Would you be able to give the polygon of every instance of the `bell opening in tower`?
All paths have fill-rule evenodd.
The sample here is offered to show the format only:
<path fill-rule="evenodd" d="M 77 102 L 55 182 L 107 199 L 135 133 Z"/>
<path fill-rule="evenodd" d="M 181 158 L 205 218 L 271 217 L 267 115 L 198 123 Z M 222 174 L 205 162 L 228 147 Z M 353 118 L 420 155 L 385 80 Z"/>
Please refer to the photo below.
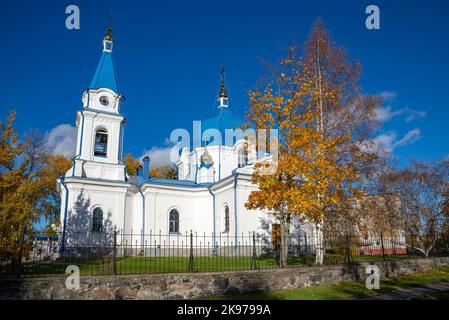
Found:
<path fill-rule="evenodd" d="M 107 149 L 108 137 L 107 132 L 103 129 L 101 129 L 96 132 L 95 140 L 94 155 L 100 157 L 106 157 L 107 155 Z"/>

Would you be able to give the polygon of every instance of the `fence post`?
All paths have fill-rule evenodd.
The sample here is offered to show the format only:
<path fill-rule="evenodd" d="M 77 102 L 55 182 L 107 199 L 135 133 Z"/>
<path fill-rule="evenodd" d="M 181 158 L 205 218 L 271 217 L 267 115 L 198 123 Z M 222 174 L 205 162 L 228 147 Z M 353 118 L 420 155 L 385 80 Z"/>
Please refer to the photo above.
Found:
<path fill-rule="evenodd" d="M 17 263 L 17 267 L 16 274 L 19 278 L 22 270 L 22 262 L 23 252 L 24 242 L 27 226 L 25 225 L 22 230 L 21 235 L 19 251 L 19 254 Z"/>
<path fill-rule="evenodd" d="M 346 246 L 347 256 L 347 260 L 348 264 L 351 264 L 351 259 L 350 248 L 349 235 L 347 231 L 346 232 Z"/>
<path fill-rule="evenodd" d="M 194 270 L 194 263 L 193 246 L 193 234 L 191 230 L 190 235 L 190 250 L 189 265 L 188 270 L 191 272 L 195 271 Z"/>
<path fill-rule="evenodd" d="M 444 235 L 441 236 L 444 242 L 446 248 L 446 252 L 444 254 L 446 255 L 444 255 L 446 258 L 449 252 L 449 235 L 446 235 L 446 241 L 444 241 Z"/>
<path fill-rule="evenodd" d="M 385 257 L 384 242 L 383 237 L 383 233 L 382 231 L 380 235 L 381 237 L 381 243 L 382 255 L 382 259 L 385 261 L 386 260 Z"/>
<path fill-rule="evenodd" d="M 116 258 L 117 254 L 117 231 L 118 230 L 114 229 L 113 238 L 113 270 L 113 275 L 117 275 L 117 266 L 116 268 L 117 260 Z"/>
<path fill-rule="evenodd" d="M 308 249 L 307 238 L 307 234 L 304 234 L 304 256 L 307 257 Z"/>
<path fill-rule="evenodd" d="M 256 249 L 255 238 L 255 234 L 253 231 L 253 238 L 252 236 L 253 244 L 253 249 L 252 258 L 251 269 L 257 269 L 257 261 L 256 263 L 257 256 Z"/>
<path fill-rule="evenodd" d="M 397 254 L 396 249 L 396 245 L 395 245 L 397 238 L 398 237 L 394 237 L 394 239 L 392 235 L 391 238 L 390 242 L 392 247 L 393 252 L 392 250 L 392 253 L 395 257 Z"/>

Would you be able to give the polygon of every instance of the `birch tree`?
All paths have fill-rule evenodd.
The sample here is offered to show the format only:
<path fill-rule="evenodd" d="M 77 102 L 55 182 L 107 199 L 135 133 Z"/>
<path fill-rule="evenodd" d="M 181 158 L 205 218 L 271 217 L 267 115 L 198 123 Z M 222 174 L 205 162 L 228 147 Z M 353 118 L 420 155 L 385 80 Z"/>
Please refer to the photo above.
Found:
<path fill-rule="evenodd" d="M 250 92 L 250 106 L 247 118 L 250 126 L 260 129 L 279 128 L 279 159 L 276 172 L 270 175 L 263 174 L 264 163 L 256 164 L 252 179 L 260 189 L 251 193 L 246 204 L 248 208 L 266 209 L 278 219 L 281 225 L 281 267 L 287 264 L 287 243 L 288 227 L 292 214 L 315 224 L 316 252 L 315 264 L 322 264 L 324 258 L 323 229 L 329 209 L 350 199 L 354 200 L 364 194 L 363 182 L 371 163 L 376 159 L 376 155 L 361 147 L 375 131 L 374 109 L 380 102 L 376 97 L 362 95 L 359 84 L 360 67 L 358 63 L 349 61 L 345 50 L 335 45 L 320 20 L 313 27 L 308 40 L 301 51 L 296 45 L 289 49 L 286 56 L 279 63 L 268 68 L 268 75 L 262 80 L 257 89 Z"/>

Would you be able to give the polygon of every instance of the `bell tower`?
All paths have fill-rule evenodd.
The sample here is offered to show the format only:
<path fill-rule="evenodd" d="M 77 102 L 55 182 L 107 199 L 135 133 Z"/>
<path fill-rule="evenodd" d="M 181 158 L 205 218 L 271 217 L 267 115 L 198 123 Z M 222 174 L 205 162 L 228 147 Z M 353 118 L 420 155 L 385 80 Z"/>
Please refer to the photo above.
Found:
<path fill-rule="evenodd" d="M 121 111 L 121 103 L 123 98 L 120 93 L 113 61 L 113 46 L 112 27 L 109 27 L 103 41 L 103 48 L 101 58 L 89 87 L 82 94 L 83 109 L 78 111 L 76 122 L 78 130 L 76 155 L 74 161 L 71 176 L 118 181 L 125 181 L 125 176 L 124 170 L 125 166 L 122 160 L 123 131 L 126 120 Z"/>

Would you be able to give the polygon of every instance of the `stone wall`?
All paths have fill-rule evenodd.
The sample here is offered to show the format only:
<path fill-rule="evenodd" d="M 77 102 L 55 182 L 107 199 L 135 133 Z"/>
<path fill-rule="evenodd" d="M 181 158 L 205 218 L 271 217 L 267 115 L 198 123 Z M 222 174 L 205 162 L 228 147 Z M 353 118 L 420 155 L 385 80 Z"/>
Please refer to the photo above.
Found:
<path fill-rule="evenodd" d="M 364 279 L 367 263 L 363 263 L 357 266 L 350 267 L 345 265 L 331 266 L 278 269 L 250 271 L 211 273 L 150 274 L 144 275 L 81 277 L 80 284 L 80 289 L 74 290 L 66 289 L 65 285 L 66 277 L 56 277 L 15 279 L 0 279 L 0 299 L 189 299 L 209 295 L 228 295 L 304 287 L 322 284 L 332 284 L 342 281 Z M 419 259 L 396 261 L 377 262 L 372 264 L 379 266 L 382 278 L 423 271 L 449 264 L 449 258 L 434 258 L 430 259 Z"/>

